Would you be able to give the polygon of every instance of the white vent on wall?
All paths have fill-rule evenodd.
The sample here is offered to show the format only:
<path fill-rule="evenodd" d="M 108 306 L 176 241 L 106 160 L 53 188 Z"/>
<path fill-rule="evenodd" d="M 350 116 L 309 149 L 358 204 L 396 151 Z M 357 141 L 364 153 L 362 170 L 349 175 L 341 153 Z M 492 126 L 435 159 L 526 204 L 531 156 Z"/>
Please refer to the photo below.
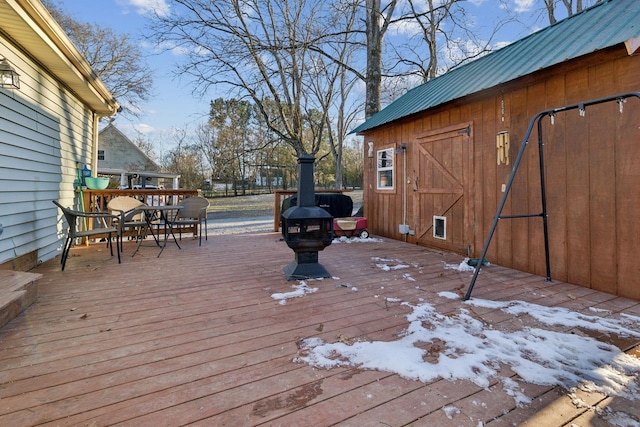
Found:
<path fill-rule="evenodd" d="M 442 216 L 433 216 L 433 237 L 439 239 L 446 240 L 446 217 Z"/>

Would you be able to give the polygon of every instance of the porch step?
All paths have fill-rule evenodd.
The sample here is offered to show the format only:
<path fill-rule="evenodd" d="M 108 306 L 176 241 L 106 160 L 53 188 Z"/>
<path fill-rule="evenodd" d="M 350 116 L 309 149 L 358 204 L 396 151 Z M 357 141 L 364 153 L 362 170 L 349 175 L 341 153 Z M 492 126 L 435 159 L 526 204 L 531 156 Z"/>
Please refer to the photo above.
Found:
<path fill-rule="evenodd" d="M 37 282 L 43 276 L 40 274 L 7 270 L 0 270 L 0 327 L 2 327 L 25 310 L 37 300 Z"/>

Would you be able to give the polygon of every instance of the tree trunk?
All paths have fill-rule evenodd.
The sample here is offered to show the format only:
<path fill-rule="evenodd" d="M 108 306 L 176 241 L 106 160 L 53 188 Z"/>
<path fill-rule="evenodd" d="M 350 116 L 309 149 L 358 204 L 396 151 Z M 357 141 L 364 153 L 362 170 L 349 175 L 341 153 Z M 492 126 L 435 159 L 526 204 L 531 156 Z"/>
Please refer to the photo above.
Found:
<path fill-rule="evenodd" d="M 383 35 L 381 29 L 380 0 L 366 0 L 366 27 L 367 49 L 366 86 L 365 119 L 369 118 L 380 110 L 380 96 L 381 78 L 382 56 L 382 41 Z"/>
<path fill-rule="evenodd" d="M 337 190 L 340 190 L 344 188 L 343 183 L 343 179 L 342 156 L 342 150 L 340 149 L 337 154 L 336 159 L 336 161 L 335 186 Z"/>

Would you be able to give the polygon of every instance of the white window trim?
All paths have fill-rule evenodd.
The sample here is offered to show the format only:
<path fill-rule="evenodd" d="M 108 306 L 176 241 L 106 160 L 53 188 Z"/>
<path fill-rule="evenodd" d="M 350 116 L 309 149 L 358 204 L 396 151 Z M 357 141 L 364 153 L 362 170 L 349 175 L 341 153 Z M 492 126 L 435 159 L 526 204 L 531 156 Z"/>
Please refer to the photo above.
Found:
<path fill-rule="evenodd" d="M 387 148 L 381 149 L 376 152 L 376 188 L 379 190 L 394 190 L 395 186 L 395 181 L 394 177 L 395 173 L 395 157 L 394 150 L 391 146 Z M 381 166 L 380 162 L 383 153 L 387 153 L 390 157 L 384 157 L 391 160 L 391 166 Z M 380 178 L 382 177 L 381 173 L 385 173 L 385 176 L 388 175 L 391 177 L 391 185 L 382 186 L 381 183 L 382 179 Z"/>

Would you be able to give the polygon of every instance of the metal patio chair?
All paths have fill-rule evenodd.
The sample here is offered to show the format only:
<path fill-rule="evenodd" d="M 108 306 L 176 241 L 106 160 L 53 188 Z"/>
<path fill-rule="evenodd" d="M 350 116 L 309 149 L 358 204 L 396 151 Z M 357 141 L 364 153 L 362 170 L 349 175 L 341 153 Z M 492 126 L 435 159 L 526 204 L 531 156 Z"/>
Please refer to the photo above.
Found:
<path fill-rule="evenodd" d="M 179 237 L 181 241 L 182 228 L 190 226 L 197 226 L 198 228 L 199 246 L 201 246 L 203 224 L 204 222 L 204 228 L 205 240 L 208 240 L 207 231 L 207 209 L 210 204 L 206 198 L 198 196 L 193 196 L 182 200 L 179 205 L 184 206 L 180 211 L 174 225 L 179 232 Z"/>
<path fill-rule="evenodd" d="M 135 209 L 138 207 L 145 206 L 145 203 L 135 198 L 126 196 L 119 196 L 110 200 L 107 204 L 107 210 L 112 214 L 117 216 L 115 223 L 119 229 L 120 237 L 120 249 L 122 252 L 123 246 L 122 239 L 125 233 L 125 230 L 131 229 L 135 229 L 136 233 L 135 236 L 136 240 L 142 238 L 141 232 L 147 224 L 144 217 L 144 212 Z"/>
<path fill-rule="evenodd" d="M 104 212 L 83 212 L 64 207 L 54 199 L 52 202 L 62 211 L 68 226 L 66 239 L 64 243 L 61 261 L 62 270 L 64 270 L 69 253 L 76 240 L 80 238 L 89 238 L 101 235 L 107 235 L 107 244 L 110 249 L 111 256 L 113 256 L 113 248 L 112 235 L 116 236 L 116 244 L 118 259 L 118 263 L 121 263 L 119 238 L 120 238 L 119 228 L 113 225 L 113 219 L 117 220 L 117 216 Z M 87 229 L 87 223 L 92 220 L 96 226 L 91 229 Z"/>

